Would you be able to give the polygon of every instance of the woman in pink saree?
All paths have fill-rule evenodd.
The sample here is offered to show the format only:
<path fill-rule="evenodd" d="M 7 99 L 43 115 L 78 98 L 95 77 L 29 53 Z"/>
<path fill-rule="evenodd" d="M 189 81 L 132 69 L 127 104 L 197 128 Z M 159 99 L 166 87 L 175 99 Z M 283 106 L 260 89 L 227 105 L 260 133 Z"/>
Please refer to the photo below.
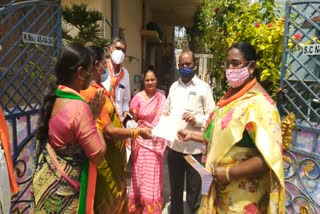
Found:
<path fill-rule="evenodd" d="M 163 167 L 164 160 L 163 156 L 166 145 L 166 140 L 159 138 L 155 138 L 148 140 L 137 137 L 132 144 L 132 153 L 131 160 L 132 172 L 131 185 L 129 199 L 129 213 L 161 213 L 163 205 L 163 189 L 164 180 Z M 165 95 L 157 89 L 157 79 L 154 71 L 149 70 L 145 73 L 143 81 L 144 85 L 144 90 L 136 94 L 131 101 L 130 110 L 134 118 L 138 123 L 140 127 L 146 127 L 153 128 L 159 121 L 165 101 Z"/>

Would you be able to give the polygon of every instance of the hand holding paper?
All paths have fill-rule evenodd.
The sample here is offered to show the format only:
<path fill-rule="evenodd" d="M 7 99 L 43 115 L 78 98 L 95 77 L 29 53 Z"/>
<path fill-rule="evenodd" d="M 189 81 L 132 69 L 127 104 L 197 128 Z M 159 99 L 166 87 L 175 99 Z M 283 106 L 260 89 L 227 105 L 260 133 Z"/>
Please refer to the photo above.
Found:
<path fill-rule="evenodd" d="M 187 123 L 181 119 L 171 118 L 173 117 L 167 116 L 161 116 L 161 117 L 157 125 L 152 130 L 152 135 L 163 138 L 171 142 L 175 141 L 177 138 L 177 134 L 178 130 L 183 129 L 186 127 Z"/>
<path fill-rule="evenodd" d="M 169 116 L 161 116 L 159 121 L 157 125 L 152 129 L 152 135 L 163 138 L 172 142 L 177 138 L 177 133 L 179 126 L 179 122 L 176 121 L 178 120 L 174 120 Z"/>

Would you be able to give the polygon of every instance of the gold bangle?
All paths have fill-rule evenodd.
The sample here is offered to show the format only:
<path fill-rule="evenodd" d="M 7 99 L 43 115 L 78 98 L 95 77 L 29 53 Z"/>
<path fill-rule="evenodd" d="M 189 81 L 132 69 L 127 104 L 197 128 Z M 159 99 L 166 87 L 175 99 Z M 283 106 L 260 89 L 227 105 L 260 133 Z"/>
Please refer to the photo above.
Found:
<path fill-rule="evenodd" d="M 130 128 L 130 137 L 133 138 L 134 132 L 133 133 L 133 128 Z"/>
<path fill-rule="evenodd" d="M 225 169 L 226 177 L 229 183 L 231 181 L 229 172 L 231 167 L 231 165 L 227 166 Z"/>
<path fill-rule="evenodd" d="M 138 135 L 138 130 L 139 129 L 135 128 L 133 130 L 134 135 L 133 133 L 133 139 L 136 139 Z"/>

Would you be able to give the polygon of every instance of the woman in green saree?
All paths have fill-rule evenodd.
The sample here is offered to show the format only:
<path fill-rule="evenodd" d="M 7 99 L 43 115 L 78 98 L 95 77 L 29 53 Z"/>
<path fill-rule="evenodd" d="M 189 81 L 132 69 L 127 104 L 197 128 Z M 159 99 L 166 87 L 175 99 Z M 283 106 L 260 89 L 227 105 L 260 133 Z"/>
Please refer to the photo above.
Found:
<path fill-rule="evenodd" d="M 105 96 L 102 90 L 97 92 L 91 102 L 91 108 L 79 93 L 81 89 L 86 89 L 89 85 L 92 79 L 93 61 L 92 56 L 89 50 L 81 45 L 77 44 L 70 44 L 63 47 L 57 61 L 55 69 L 56 79 L 56 85 L 53 84 L 49 92 L 44 98 L 40 111 L 36 136 L 38 157 L 32 184 L 32 189 L 34 197 L 34 201 L 32 213 L 93 213 L 93 201 L 95 188 L 96 170 L 96 164 L 101 163 L 106 151 L 106 145 L 102 134 L 102 130 L 97 130 L 95 118 L 99 116 L 103 105 L 105 101 Z"/>

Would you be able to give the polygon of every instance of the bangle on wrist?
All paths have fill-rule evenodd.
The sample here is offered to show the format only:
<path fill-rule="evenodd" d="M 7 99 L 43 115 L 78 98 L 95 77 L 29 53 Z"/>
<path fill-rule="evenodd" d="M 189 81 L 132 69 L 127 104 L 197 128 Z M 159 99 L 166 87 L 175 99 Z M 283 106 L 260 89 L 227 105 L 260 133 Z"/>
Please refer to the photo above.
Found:
<path fill-rule="evenodd" d="M 231 165 L 227 166 L 225 169 L 225 171 L 226 175 L 225 173 L 226 178 L 228 181 L 229 183 L 231 181 L 229 172 L 231 167 Z"/>
<path fill-rule="evenodd" d="M 133 133 L 133 128 L 131 128 L 130 131 L 130 137 L 133 138 L 134 132 Z"/>
<path fill-rule="evenodd" d="M 133 139 L 136 139 L 138 135 L 138 130 L 139 129 L 135 128 L 133 130 L 134 135 L 133 133 Z"/>

